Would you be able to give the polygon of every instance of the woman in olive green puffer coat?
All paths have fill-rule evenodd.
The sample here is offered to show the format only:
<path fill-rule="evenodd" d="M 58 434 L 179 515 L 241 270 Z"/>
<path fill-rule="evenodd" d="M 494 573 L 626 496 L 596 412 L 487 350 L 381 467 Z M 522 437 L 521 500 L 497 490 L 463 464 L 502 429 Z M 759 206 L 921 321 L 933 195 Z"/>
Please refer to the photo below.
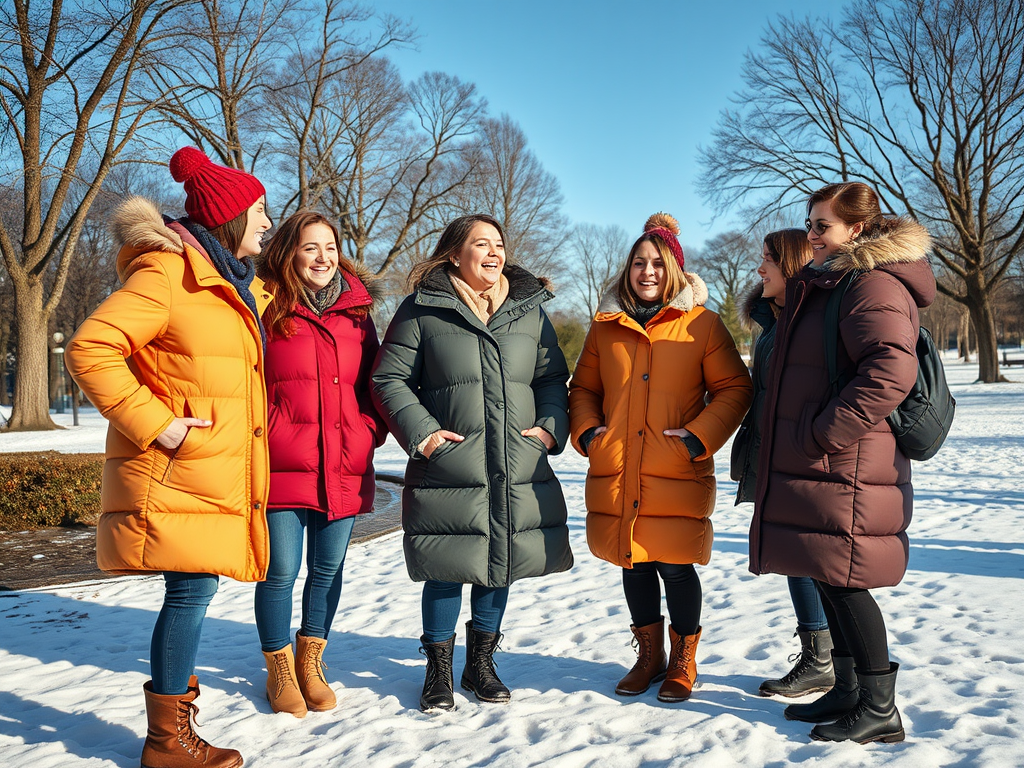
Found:
<path fill-rule="evenodd" d="M 568 570 L 572 564 L 563 494 L 547 458 L 565 448 L 568 437 L 567 388 L 568 370 L 553 327 L 540 305 L 553 296 L 544 284 L 523 268 L 505 263 L 502 229 L 490 216 L 475 215 L 458 219 L 447 227 L 432 257 L 415 268 L 410 279 L 416 291 L 401 304 L 382 343 L 372 379 L 373 400 L 399 442 L 411 456 L 406 471 L 402 514 L 406 563 L 411 579 L 424 582 L 422 646 L 429 657 L 421 709 L 452 709 L 451 658 L 463 584 L 472 584 L 472 621 L 468 624 L 467 667 L 461 684 L 485 701 L 507 702 L 510 694 L 494 674 L 492 659 L 510 584 L 520 579 Z"/>

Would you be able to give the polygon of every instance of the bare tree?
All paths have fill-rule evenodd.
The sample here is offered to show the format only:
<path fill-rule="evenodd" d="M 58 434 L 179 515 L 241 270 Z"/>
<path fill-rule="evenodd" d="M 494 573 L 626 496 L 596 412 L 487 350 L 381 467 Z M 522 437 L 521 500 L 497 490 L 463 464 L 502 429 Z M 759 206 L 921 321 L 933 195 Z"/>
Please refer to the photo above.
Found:
<path fill-rule="evenodd" d="M 920 218 L 937 237 L 934 257 L 958 277 L 957 285 L 940 281 L 940 290 L 964 305 L 977 332 L 980 381 L 1000 381 L 992 298 L 1016 254 L 1024 248 L 1024 9 L 1024 0 L 884 0 L 849 5 L 840 24 L 781 18 L 768 28 L 758 52 L 748 55 L 743 69 L 747 89 L 736 97 L 737 109 L 722 114 L 712 146 L 702 151 L 702 192 L 713 205 L 728 208 L 745 204 L 754 218 L 795 203 L 795 217 L 803 217 L 802 198 L 827 181 L 862 180 L 877 187 L 887 207 Z"/>
<path fill-rule="evenodd" d="M 569 231 L 562 209 L 563 199 L 557 179 L 545 169 L 528 145 L 524 131 L 509 115 L 503 115 L 499 118 L 484 120 L 481 164 L 478 177 L 474 182 L 473 192 L 478 208 L 495 216 L 504 226 L 506 255 L 534 272 L 548 274 L 558 269 L 558 253 L 568 239 Z"/>
<path fill-rule="evenodd" d="M 21 193 L 13 228 L 0 216 L 0 251 L 14 291 L 18 343 L 16 383 L 10 429 L 45 429 L 55 427 L 48 414 L 47 385 L 47 329 L 64 288 L 71 260 L 90 209 L 104 181 L 152 108 L 153 100 L 137 101 L 129 97 L 135 75 L 145 58 L 147 44 L 159 39 L 163 16 L 184 2 L 177 0 L 134 0 L 130 3 L 55 2 L 47 6 L 30 8 L 28 0 L 13 0 L 0 6 L 0 185 Z"/>
<path fill-rule="evenodd" d="M 629 237 L 623 228 L 617 225 L 600 226 L 593 224 L 578 224 L 572 230 L 566 248 L 574 279 L 570 287 L 572 303 L 586 319 L 592 318 L 596 313 L 602 295 L 610 286 L 625 264 L 631 243 Z"/>

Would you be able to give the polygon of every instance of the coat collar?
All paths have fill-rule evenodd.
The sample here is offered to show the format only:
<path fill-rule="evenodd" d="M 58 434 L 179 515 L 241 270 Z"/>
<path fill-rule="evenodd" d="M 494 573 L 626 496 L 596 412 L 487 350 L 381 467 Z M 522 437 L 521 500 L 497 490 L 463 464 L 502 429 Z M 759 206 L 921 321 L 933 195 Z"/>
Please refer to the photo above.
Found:
<path fill-rule="evenodd" d="M 684 272 L 685 283 L 683 288 L 667 306 L 685 313 L 705 304 L 708 298 L 708 291 L 705 283 L 696 273 Z M 624 311 L 618 297 L 618 287 L 617 283 L 604 292 L 598 307 L 596 319 L 601 320 L 611 319 Z"/>
<path fill-rule="evenodd" d="M 909 217 L 901 217 L 891 220 L 878 233 L 871 236 L 861 237 L 840 247 L 827 265 L 830 271 L 846 272 L 850 270 L 865 272 L 876 268 L 925 260 L 932 246 L 931 238 L 925 227 Z"/>
<path fill-rule="evenodd" d="M 484 326 L 475 315 L 456 293 L 447 275 L 446 268 L 435 269 L 425 277 L 416 290 L 415 303 L 426 306 L 442 306 L 455 309 L 481 327 L 493 327 L 512 321 L 555 296 L 549 289 L 550 283 L 544 278 L 538 278 L 525 269 L 517 265 L 506 263 L 503 273 L 509 283 L 509 294 L 507 299 L 495 313 L 488 326 Z"/>

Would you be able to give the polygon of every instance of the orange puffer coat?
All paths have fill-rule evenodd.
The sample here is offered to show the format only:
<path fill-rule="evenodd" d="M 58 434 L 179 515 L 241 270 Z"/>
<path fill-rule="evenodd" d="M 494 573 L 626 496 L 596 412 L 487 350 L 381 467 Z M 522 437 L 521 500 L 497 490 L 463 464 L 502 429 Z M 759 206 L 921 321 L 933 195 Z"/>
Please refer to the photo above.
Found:
<path fill-rule="evenodd" d="M 102 512 L 97 531 L 97 561 L 101 570 L 118 573 L 177 571 L 217 574 L 249 582 L 266 578 L 269 542 L 265 514 L 269 483 L 263 350 L 256 318 L 188 235 L 166 226 L 154 205 L 137 197 L 124 203 L 115 214 L 113 228 L 123 246 L 116 262 L 122 285 L 82 324 L 66 348 L 66 364 L 79 386 L 109 422 L 102 485 Z M 212 427 L 190 429 L 177 451 L 167 451 L 153 442 L 177 416 L 212 420 Z M 261 313 L 271 298 L 257 279 L 251 287 Z"/>
<path fill-rule="evenodd" d="M 573 445 L 580 451 L 579 437 L 589 428 L 604 425 L 608 429 L 589 444 L 590 467 L 586 483 L 587 535 L 590 550 L 598 557 L 628 569 L 635 563 L 655 561 L 680 564 L 709 562 L 714 533 L 709 518 L 715 506 L 716 487 L 712 457 L 739 425 L 752 400 L 752 381 L 731 337 L 718 315 L 702 306 L 708 297 L 704 282 L 694 274 L 686 272 L 687 286 L 643 328 L 620 308 L 615 288 L 605 295 L 589 331 L 570 385 L 570 420 Z M 693 459 L 680 437 L 663 435 L 665 429 L 686 428 L 703 443 L 707 451 Z"/>

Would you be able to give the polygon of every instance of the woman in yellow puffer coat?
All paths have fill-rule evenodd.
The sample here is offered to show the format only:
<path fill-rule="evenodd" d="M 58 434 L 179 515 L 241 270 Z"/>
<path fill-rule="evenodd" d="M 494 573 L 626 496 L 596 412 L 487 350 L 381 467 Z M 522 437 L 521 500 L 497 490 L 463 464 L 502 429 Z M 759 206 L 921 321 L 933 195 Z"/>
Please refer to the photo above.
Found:
<path fill-rule="evenodd" d="M 67 366 L 82 390 L 109 421 L 102 486 L 102 512 L 97 531 L 97 559 L 100 569 L 116 573 L 162 573 L 165 581 L 164 601 L 154 629 L 151 647 L 152 680 L 144 685 L 149 727 L 141 761 L 144 768 L 191 765 L 233 768 L 243 763 L 238 751 L 210 746 L 194 732 L 192 721 L 199 689 L 193 673 L 203 619 L 222 575 L 247 582 L 265 579 L 268 562 L 268 536 L 264 509 L 268 493 L 267 408 L 263 375 L 265 340 L 259 317 L 271 298 L 255 275 L 251 257 L 259 254 L 264 233 L 270 228 L 263 185 L 252 175 L 212 163 L 200 150 L 187 147 L 176 152 L 169 165 L 176 181 L 184 182 L 186 219 L 165 220 L 151 203 L 138 197 L 126 201 L 116 213 L 112 227 L 123 246 L 116 262 L 121 285 L 80 327 L 66 349 Z"/>
<path fill-rule="evenodd" d="M 715 506 L 714 455 L 739 425 L 752 400 L 752 381 L 729 333 L 717 314 L 704 308 L 708 289 L 697 275 L 685 272 L 676 219 L 664 213 L 649 218 L 617 281 L 604 296 L 589 331 L 570 385 L 570 424 L 574 446 L 591 460 L 586 486 L 588 544 L 594 555 L 622 567 L 623 586 L 639 653 L 637 663 L 615 688 L 619 695 L 639 695 L 660 679 L 659 700 L 673 702 L 688 699 L 696 678 L 695 652 L 700 636 L 701 587 L 694 565 L 709 563 L 713 534 L 709 517 Z M 666 661 L 660 582 L 664 581 L 669 617 L 670 656 Z"/>

